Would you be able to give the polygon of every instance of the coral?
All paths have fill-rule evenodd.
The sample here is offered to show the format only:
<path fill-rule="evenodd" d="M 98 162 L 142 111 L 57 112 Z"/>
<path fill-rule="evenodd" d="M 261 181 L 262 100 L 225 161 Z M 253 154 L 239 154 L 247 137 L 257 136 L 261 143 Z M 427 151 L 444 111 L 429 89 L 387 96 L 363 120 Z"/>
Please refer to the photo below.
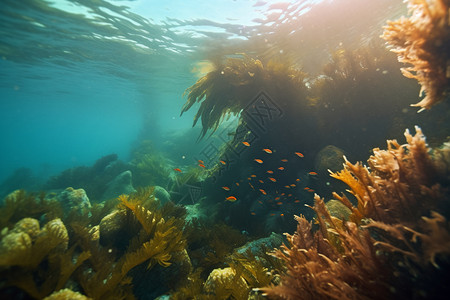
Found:
<path fill-rule="evenodd" d="M 204 285 L 204 289 L 206 293 L 212 295 L 217 299 L 226 299 L 230 298 L 239 299 L 244 299 L 248 294 L 249 288 L 243 277 L 237 276 L 236 271 L 229 267 L 228 268 L 218 269 L 214 269 L 210 274 Z"/>
<path fill-rule="evenodd" d="M 36 298 L 41 299 L 48 295 L 53 291 L 63 288 L 76 269 L 90 256 L 90 252 L 82 252 L 78 254 L 77 258 L 73 260 L 74 247 L 68 248 L 69 236 L 66 228 L 60 219 L 53 220 L 44 225 L 40 231 L 38 220 L 28 218 L 20 221 L 15 225 L 13 229 L 2 238 L 0 246 L 0 277 L 6 287 L 13 286 L 25 291 L 30 296 Z"/>
<path fill-rule="evenodd" d="M 425 97 L 419 102 L 413 105 L 425 109 L 429 109 L 435 104 L 446 99 L 448 96 L 450 85 L 450 25 L 449 21 L 450 15 L 450 2 L 447 0 L 407 0 L 410 13 L 408 18 L 402 17 L 395 21 L 389 21 L 382 36 L 388 43 L 391 47 L 391 51 L 395 52 L 398 56 L 399 61 L 410 66 L 402 68 L 402 72 L 405 77 L 416 79 L 421 86 L 421 93 L 425 92 Z"/>
<path fill-rule="evenodd" d="M 401 146 L 395 141 L 388 141 L 388 150 L 373 149 L 374 153 L 368 160 L 370 169 L 360 163 L 352 164 L 347 161 L 343 171 L 331 174 L 351 187 L 349 191 L 356 199 L 356 208 L 346 195 L 333 194 L 336 198 L 351 211 L 348 219 L 332 215 L 322 199 L 316 194 L 314 209 L 319 230 L 312 232 L 312 224 L 303 217 L 296 217 L 298 224 L 297 230 L 293 235 L 287 234 L 288 244 L 275 251 L 274 255 L 285 262 L 287 270 L 281 277 L 281 284 L 263 289 L 268 295 L 285 299 L 352 299 L 439 298 L 447 296 L 450 288 L 442 282 L 448 277 L 450 262 L 450 225 L 447 220 L 448 210 L 445 205 L 449 199 L 448 176 L 447 169 L 441 167 L 441 160 L 445 155 L 431 156 L 420 128 L 416 127 L 416 134 L 405 133 L 407 144 Z"/>
<path fill-rule="evenodd" d="M 42 193 L 37 194 L 33 193 L 28 193 L 23 190 L 16 190 L 5 197 L 3 205 L 0 209 L 0 228 L 11 227 L 17 222 L 23 218 L 29 217 L 38 219 L 44 216 L 46 220 L 63 217 L 63 210 L 61 204 L 57 201 L 49 199 L 45 199 L 46 195 Z"/>
<path fill-rule="evenodd" d="M 228 118 L 232 115 L 236 115 L 246 108 L 262 89 L 271 89 L 274 81 L 280 85 L 276 87 L 283 91 L 282 85 L 287 85 L 291 89 L 298 90 L 300 95 L 303 94 L 301 91 L 304 86 L 303 82 L 305 75 L 301 72 L 292 68 L 287 64 L 282 64 L 274 61 L 270 61 L 264 65 L 262 61 L 245 55 L 227 58 L 222 62 L 216 62 L 215 69 L 199 79 L 196 83 L 185 91 L 187 94 L 187 101 L 183 106 L 181 114 L 187 111 L 196 103 L 201 103 L 198 111 L 194 119 L 193 126 L 195 126 L 200 119 L 202 124 L 202 129 L 199 139 L 203 138 L 206 134 L 208 130 L 212 130 L 212 134 L 217 129 L 223 119 Z"/>
<path fill-rule="evenodd" d="M 63 289 L 56 292 L 55 292 L 48 296 L 43 299 L 46 300 L 88 300 L 92 299 L 85 296 L 77 292 L 75 292 L 69 289 Z"/>

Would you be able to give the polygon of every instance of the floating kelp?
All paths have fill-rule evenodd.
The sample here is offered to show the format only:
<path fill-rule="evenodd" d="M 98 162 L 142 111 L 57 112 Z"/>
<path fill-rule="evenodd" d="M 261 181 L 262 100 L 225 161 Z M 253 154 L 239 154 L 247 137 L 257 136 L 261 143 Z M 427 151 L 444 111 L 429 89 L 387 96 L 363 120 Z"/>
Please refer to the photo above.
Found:
<path fill-rule="evenodd" d="M 449 93 L 450 83 L 450 2 L 446 0 L 435 0 L 431 1 L 423 0 L 409 0 L 408 3 L 410 14 L 409 18 L 402 17 L 398 20 L 389 22 L 382 36 L 391 46 L 393 52 L 397 53 L 399 61 L 409 65 L 412 65 L 402 69 L 403 76 L 416 79 L 421 86 L 421 95 L 424 91 L 425 96 L 421 101 L 413 105 L 421 108 L 421 110 L 430 108 L 435 104 L 446 99 Z"/>
<path fill-rule="evenodd" d="M 304 73 L 289 66 L 289 64 L 270 61 L 264 65 L 261 60 L 245 55 L 241 57 L 228 57 L 213 70 L 198 80 L 195 84 L 186 90 L 187 96 L 187 101 L 183 107 L 181 114 L 187 111 L 196 103 L 201 103 L 198 111 L 194 119 L 194 126 L 201 118 L 202 128 L 200 138 L 203 138 L 209 130 L 215 131 L 223 119 L 239 113 L 251 103 L 262 89 L 272 90 L 271 87 L 275 86 L 280 90 L 284 90 L 280 87 L 287 85 L 292 89 L 298 88 L 298 95 L 304 94 L 300 91 L 305 87 L 303 81 L 305 77 Z"/>
<path fill-rule="evenodd" d="M 408 144 L 400 145 L 395 141 L 388 141 L 388 150 L 374 149 L 374 155 L 368 160 L 370 169 L 359 163 L 353 165 L 347 161 L 343 171 L 331 175 L 345 182 L 350 188 L 349 192 L 356 198 L 357 206 L 352 205 L 352 200 L 344 195 L 340 196 L 335 193 L 335 197 L 351 210 L 350 221 L 332 216 L 321 198 L 316 194 L 314 209 L 319 227 L 317 232 L 312 232 L 312 224 L 303 217 L 296 217 L 298 224 L 297 231 L 292 235 L 287 235 L 289 243 L 276 251 L 275 255 L 286 263 L 287 271 L 282 277 L 281 284 L 264 289 L 268 295 L 285 299 L 355 299 L 438 298 L 449 294 L 449 287 L 442 282 L 448 277 L 450 265 L 450 232 L 448 202 L 450 198 L 448 176 L 448 169 L 441 167 L 448 165 L 448 161 L 441 161 L 449 156 L 439 154 L 432 156 L 420 129 L 416 128 L 416 133 L 413 137 L 407 130 L 405 134 Z"/>

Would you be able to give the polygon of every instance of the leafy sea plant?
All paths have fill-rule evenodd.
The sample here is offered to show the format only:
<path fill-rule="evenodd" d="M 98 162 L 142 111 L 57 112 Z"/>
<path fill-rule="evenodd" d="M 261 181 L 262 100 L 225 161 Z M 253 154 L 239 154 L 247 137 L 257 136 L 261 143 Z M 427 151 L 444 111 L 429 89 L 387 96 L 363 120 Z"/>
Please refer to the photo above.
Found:
<path fill-rule="evenodd" d="M 425 97 L 419 102 L 413 105 L 421 108 L 420 110 L 431 108 L 433 105 L 448 98 L 450 85 L 450 26 L 449 22 L 450 12 L 450 2 L 446 0 L 407 0 L 410 13 L 408 18 L 402 17 L 395 21 L 389 21 L 382 36 L 388 43 L 391 47 L 391 51 L 395 52 L 398 56 L 399 61 L 410 66 L 402 68 L 402 72 L 405 77 L 416 79 L 421 86 L 420 94 L 425 93 Z"/>
<path fill-rule="evenodd" d="M 352 164 L 347 161 L 343 171 L 331 175 L 345 182 L 350 188 L 349 192 L 357 199 L 356 208 L 347 196 L 333 195 L 351 210 L 350 221 L 335 217 L 330 214 L 323 200 L 316 194 L 314 209 L 319 228 L 316 232 L 312 232 L 312 224 L 302 217 L 296 217 L 298 224 L 297 231 L 292 235 L 287 235 L 289 243 L 273 253 L 287 264 L 287 272 L 282 275 L 281 284 L 264 289 L 268 295 L 287 299 L 295 298 L 304 299 L 353 299 L 438 298 L 449 293 L 448 286 L 441 281 L 448 277 L 450 265 L 450 226 L 447 220 L 448 210 L 444 205 L 450 198 L 448 184 L 448 169 L 441 167 L 449 164 L 438 160 L 447 158 L 446 155 L 431 156 L 420 128 L 416 128 L 416 135 L 411 135 L 407 130 L 405 134 L 408 144 L 400 145 L 395 141 L 388 141 L 388 150 L 374 149 L 374 153 L 369 160 L 370 170 L 360 163 Z"/>
<path fill-rule="evenodd" d="M 303 80 L 305 76 L 302 72 L 295 69 L 284 63 L 280 63 L 272 60 L 265 64 L 259 59 L 253 58 L 244 54 L 240 56 L 226 58 L 223 62 L 217 64 L 215 69 L 199 79 L 195 84 L 186 90 L 187 96 L 187 101 L 183 106 L 181 114 L 187 111 L 196 103 L 201 103 L 198 111 L 195 116 L 193 126 L 195 126 L 200 119 L 202 124 L 202 129 L 199 139 L 203 138 L 209 129 L 213 132 L 217 129 L 223 119 L 228 118 L 232 115 L 236 115 L 246 108 L 262 89 L 267 89 L 272 93 L 274 88 L 281 90 L 280 85 L 287 85 L 291 90 L 297 87 L 300 91 L 304 86 Z"/>

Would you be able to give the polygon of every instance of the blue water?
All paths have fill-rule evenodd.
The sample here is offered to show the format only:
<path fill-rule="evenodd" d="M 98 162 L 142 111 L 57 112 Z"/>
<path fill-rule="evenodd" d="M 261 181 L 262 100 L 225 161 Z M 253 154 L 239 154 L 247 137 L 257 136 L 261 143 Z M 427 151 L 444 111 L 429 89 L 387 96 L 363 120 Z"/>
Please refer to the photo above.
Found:
<path fill-rule="evenodd" d="M 5 0 L 0 9 L 0 141 L 0 181 L 22 166 L 29 168 L 40 177 L 52 175 L 70 167 L 91 164 L 101 156 L 116 152 L 124 162 L 129 158 L 130 147 L 143 135 L 154 140 L 156 145 L 173 144 L 169 137 L 191 129 L 195 108 L 180 117 L 180 110 L 185 100 L 182 96 L 184 90 L 195 82 L 203 73 L 195 69 L 198 63 L 219 55 L 247 51 L 262 51 L 270 54 L 273 48 L 284 47 L 284 51 L 292 54 L 294 62 L 302 63 L 306 69 L 313 70 L 317 63 L 326 56 L 317 49 L 325 50 L 344 41 L 348 42 L 362 30 L 371 31 L 384 21 L 386 8 L 391 8 L 389 15 L 398 15 L 401 1 L 343 1 L 339 6 L 332 1 L 294 1 L 289 5 L 272 1 L 172 1 L 168 4 L 158 1 L 75 1 Z M 312 24 L 318 6 L 325 15 Z M 298 16 L 311 14 L 308 22 L 300 22 Z M 308 53 L 317 53 L 313 59 L 303 59 Z M 290 13 L 281 14 L 282 9 Z M 354 35 L 348 35 L 349 28 Z"/>

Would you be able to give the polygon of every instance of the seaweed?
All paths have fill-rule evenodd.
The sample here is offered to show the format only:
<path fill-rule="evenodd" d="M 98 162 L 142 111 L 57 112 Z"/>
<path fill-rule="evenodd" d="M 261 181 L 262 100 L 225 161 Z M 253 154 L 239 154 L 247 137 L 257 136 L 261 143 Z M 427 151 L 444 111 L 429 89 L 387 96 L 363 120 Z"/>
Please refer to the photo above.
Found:
<path fill-rule="evenodd" d="M 275 89 L 283 90 L 284 85 L 289 86 L 289 90 L 293 90 L 297 91 L 299 96 L 303 94 L 304 85 L 303 81 L 305 77 L 304 73 L 291 67 L 287 62 L 282 63 L 272 60 L 263 65 L 262 60 L 243 54 L 235 57 L 226 57 L 223 62 L 216 62 L 216 66 L 214 70 L 202 77 L 193 85 L 186 90 L 187 96 L 187 100 L 182 108 L 181 115 L 188 110 L 196 103 L 200 103 L 200 106 L 194 118 L 193 127 L 201 119 L 202 129 L 199 139 L 203 138 L 210 129 L 211 134 L 215 132 L 223 120 L 229 118 L 233 115 L 238 115 L 242 110 L 246 108 L 262 89 L 268 89 L 269 94 Z"/>
<path fill-rule="evenodd" d="M 382 36 L 387 41 L 393 52 L 397 54 L 398 60 L 408 66 L 400 69 L 405 77 L 416 79 L 421 86 L 420 97 L 425 92 L 425 97 L 419 102 L 411 106 L 421 107 L 419 111 L 430 108 L 437 103 L 446 100 L 448 96 L 450 85 L 450 25 L 448 21 L 450 16 L 450 2 L 447 0 L 407 0 L 410 15 L 408 18 L 402 17 L 395 21 L 389 21 Z"/>
<path fill-rule="evenodd" d="M 431 156 L 420 128 L 416 127 L 416 135 L 405 132 L 407 144 L 401 145 L 394 141 L 388 141 L 388 150 L 373 149 L 374 154 L 368 159 L 369 169 L 360 163 L 352 164 L 346 161 L 344 170 L 330 175 L 345 182 L 350 188 L 349 192 L 357 199 L 356 208 L 346 195 L 334 194 L 335 198 L 349 208 L 351 213 L 348 221 L 332 216 L 328 210 L 323 199 L 316 194 L 313 209 L 317 215 L 318 230 L 314 232 L 312 224 L 303 217 L 296 217 L 298 224 L 296 232 L 291 235 L 286 233 L 288 244 L 275 251 L 274 255 L 285 262 L 287 269 L 281 276 L 281 283 L 262 289 L 270 296 L 286 299 L 298 298 L 305 299 L 350 299 L 441 298 L 449 294 L 449 289 L 443 282 L 448 276 L 450 265 L 450 225 L 447 219 L 449 210 L 440 204 L 448 203 L 450 197 L 448 185 L 448 169 L 444 167 L 448 162 L 439 161 L 448 157 L 444 155 Z"/>

